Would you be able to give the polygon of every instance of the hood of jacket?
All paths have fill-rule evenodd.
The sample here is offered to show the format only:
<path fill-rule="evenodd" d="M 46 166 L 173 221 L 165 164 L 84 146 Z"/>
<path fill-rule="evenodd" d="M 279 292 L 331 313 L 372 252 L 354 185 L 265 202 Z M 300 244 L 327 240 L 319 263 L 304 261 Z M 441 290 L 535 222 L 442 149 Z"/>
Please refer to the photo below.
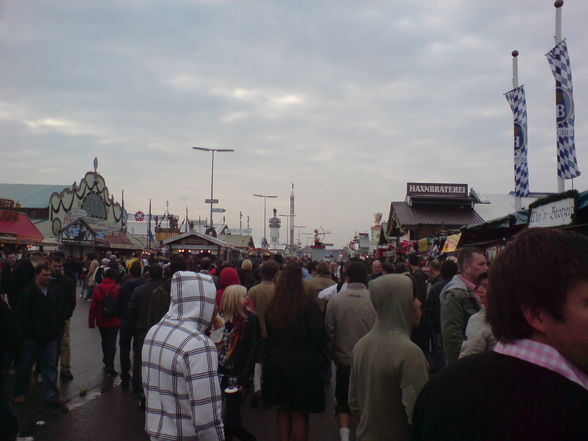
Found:
<path fill-rule="evenodd" d="M 236 269 L 231 267 L 226 267 L 221 271 L 219 279 L 219 289 L 223 289 L 231 285 L 241 285 L 240 279 L 238 273 Z"/>
<path fill-rule="evenodd" d="M 412 331 L 413 313 L 413 295 L 412 280 L 405 275 L 397 274 L 389 274 L 378 277 L 369 283 L 370 297 L 377 314 L 377 318 L 375 326 L 409 335 Z"/>
<path fill-rule="evenodd" d="M 456 274 L 445 286 L 442 290 L 440 294 L 440 300 L 442 303 L 447 295 L 447 291 L 454 289 L 459 289 L 467 292 L 469 291 L 465 283 L 461 278 L 459 274 Z"/>
<path fill-rule="evenodd" d="M 215 306 L 215 298 L 216 292 L 214 283 L 210 276 L 204 275 L 189 271 L 181 271 L 174 273 L 171 282 L 171 288 L 170 295 L 171 299 L 169 311 L 166 315 L 166 319 L 181 321 L 190 321 L 196 324 L 198 331 L 203 333 L 209 326 L 212 320 Z"/>

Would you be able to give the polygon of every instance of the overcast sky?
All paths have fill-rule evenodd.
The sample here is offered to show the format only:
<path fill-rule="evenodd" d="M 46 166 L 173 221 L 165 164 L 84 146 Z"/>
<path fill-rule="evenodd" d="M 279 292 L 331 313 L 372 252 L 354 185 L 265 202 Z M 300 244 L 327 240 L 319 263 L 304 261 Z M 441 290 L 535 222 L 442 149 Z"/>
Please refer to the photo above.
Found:
<path fill-rule="evenodd" d="M 211 154 L 192 150 L 192 145 L 235 148 L 235 152 L 215 155 L 215 193 L 231 227 L 239 227 L 239 211 L 250 217 L 257 242 L 263 231 L 263 202 L 252 193 L 276 194 L 279 198 L 268 202 L 268 211 L 288 212 L 291 182 L 295 182 L 297 224 L 333 232 L 328 239 L 340 247 L 373 224 L 373 213 L 382 212 L 387 220 L 391 200 L 403 200 L 407 181 L 466 183 L 481 193 L 504 194 L 513 190 L 512 115 L 503 93 L 512 88 L 512 49 L 519 49 L 519 82 L 525 84 L 528 110 L 530 190 L 556 191 L 554 81 L 545 55 L 554 45 L 554 9 L 552 0 L 484 1 L 479 0 L 393 1 L 332 1 L 60 0 L 11 0 L 0 2 L 0 183 L 72 184 L 90 170 L 95 155 L 110 190 L 118 200 L 124 188 L 127 211 L 147 210 L 150 197 L 155 212 L 163 212 L 168 199 L 170 211 L 183 216 L 187 205 L 191 218 L 209 215 L 204 200 L 210 193 Z M 588 1 L 567 0 L 563 10 L 563 37 L 567 37 L 573 73 L 578 161 L 582 176 L 573 182 L 580 191 L 588 188 L 588 64 Z"/>

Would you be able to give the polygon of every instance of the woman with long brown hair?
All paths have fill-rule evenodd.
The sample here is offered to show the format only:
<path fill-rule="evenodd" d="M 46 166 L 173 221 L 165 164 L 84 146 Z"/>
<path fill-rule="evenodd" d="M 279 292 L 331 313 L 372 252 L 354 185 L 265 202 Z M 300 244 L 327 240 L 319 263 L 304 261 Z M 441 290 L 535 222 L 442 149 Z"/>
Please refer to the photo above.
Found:
<path fill-rule="evenodd" d="M 324 388 L 320 372 L 319 353 L 323 350 L 326 340 L 320 308 L 313 299 L 305 294 L 301 267 L 296 264 L 288 264 L 282 270 L 277 280 L 275 294 L 268 308 L 266 320 L 268 337 L 267 344 L 267 353 L 265 361 L 263 391 L 264 400 L 278 407 L 276 418 L 281 441 L 306 441 L 308 437 L 308 413 L 324 412 Z"/>

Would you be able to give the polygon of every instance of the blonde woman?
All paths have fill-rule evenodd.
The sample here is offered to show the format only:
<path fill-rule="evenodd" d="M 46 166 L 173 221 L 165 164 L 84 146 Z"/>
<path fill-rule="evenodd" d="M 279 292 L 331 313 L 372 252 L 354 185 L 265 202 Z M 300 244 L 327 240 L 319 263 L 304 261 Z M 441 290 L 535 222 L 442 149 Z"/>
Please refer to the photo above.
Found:
<path fill-rule="evenodd" d="M 253 265 L 251 260 L 245 259 L 242 263 L 239 271 L 238 272 L 241 283 L 248 290 L 258 282 L 255 277 L 253 273 Z"/>
<path fill-rule="evenodd" d="M 251 382 L 260 336 L 259 322 L 256 314 L 246 308 L 247 298 L 246 300 L 247 289 L 241 285 L 230 285 L 225 289 L 221 300 L 219 312 L 224 322 L 223 338 L 218 350 L 219 358 L 219 373 L 221 377 L 221 389 L 223 393 L 223 407 L 222 412 L 226 441 L 232 440 L 234 436 L 243 441 L 253 441 L 257 439 L 244 428 L 241 420 L 240 407 L 245 398 L 247 388 Z"/>

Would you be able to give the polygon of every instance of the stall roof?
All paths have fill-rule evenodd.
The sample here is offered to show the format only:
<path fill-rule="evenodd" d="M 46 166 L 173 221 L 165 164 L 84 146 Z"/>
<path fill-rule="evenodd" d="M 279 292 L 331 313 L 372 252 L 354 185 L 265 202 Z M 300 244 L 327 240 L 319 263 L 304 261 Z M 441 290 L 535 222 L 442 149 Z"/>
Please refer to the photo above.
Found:
<path fill-rule="evenodd" d="M 194 236 L 208 241 L 216 245 L 226 248 L 236 249 L 236 247 L 225 241 L 208 235 L 196 232 L 188 232 L 175 236 L 164 241 L 162 245 L 168 245 L 188 237 Z"/>
<path fill-rule="evenodd" d="M 439 207 L 417 206 L 411 206 L 406 202 L 391 202 L 391 212 L 393 210 L 401 226 L 426 225 L 437 225 L 458 226 L 481 223 L 483 220 L 474 209 L 468 206 L 463 208 L 455 207 Z"/>
<path fill-rule="evenodd" d="M 52 185 L 30 184 L 16 184 L 0 183 L 0 198 L 9 199 L 19 203 L 22 208 L 47 208 L 49 205 L 51 195 L 55 192 L 59 193 L 66 188 L 71 188 L 71 185 Z"/>
<path fill-rule="evenodd" d="M 43 235 L 31 221 L 29 217 L 25 214 L 11 210 L 0 210 L 0 238 L 4 241 L 28 243 L 29 244 L 41 244 L 43 241 Z"/>

